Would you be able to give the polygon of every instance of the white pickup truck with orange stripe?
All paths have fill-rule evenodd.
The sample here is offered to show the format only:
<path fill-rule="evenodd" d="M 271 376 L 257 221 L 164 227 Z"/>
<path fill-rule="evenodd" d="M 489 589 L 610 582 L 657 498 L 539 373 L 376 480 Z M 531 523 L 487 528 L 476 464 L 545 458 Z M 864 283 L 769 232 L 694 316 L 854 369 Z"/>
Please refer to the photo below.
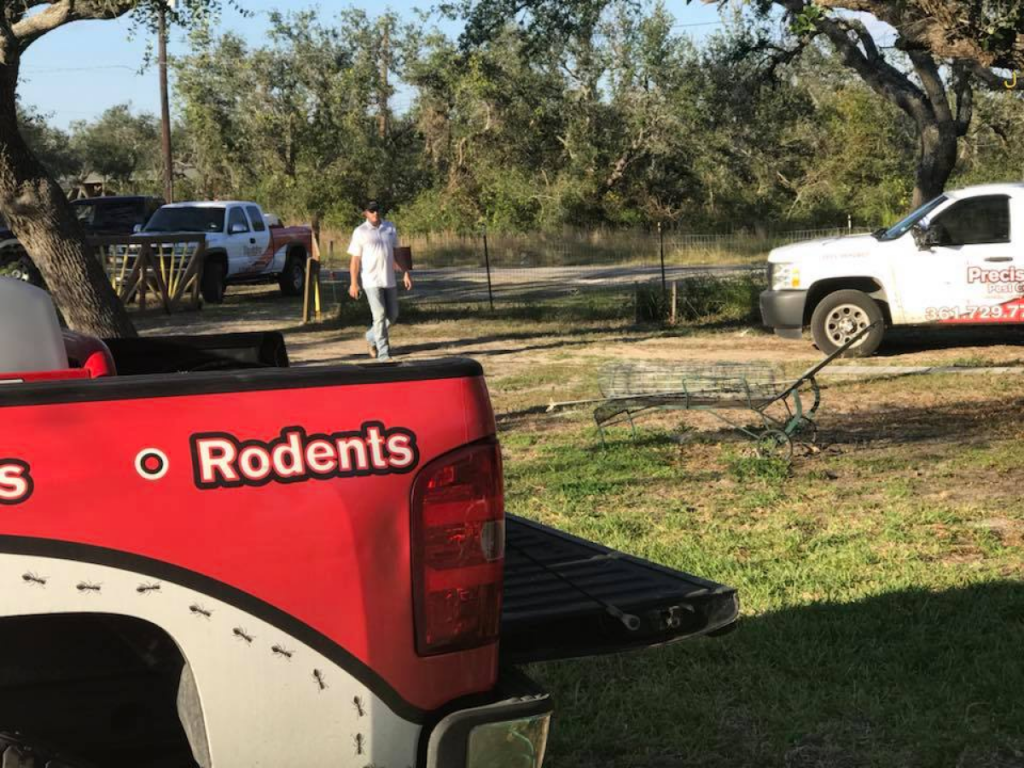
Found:
<path fill-rule="evenodd" d="M 241 201 L 215 201 L 211 202 L 187 202 L 165 205 L 154 214 L 143 230 L 144 234 L 182 233 L 206 235 L 206 256 L 201 285 L 203 299 L 210 303 L 221 303 L 228 284 L 277 280 L 284 295 L 300 296 L 304 286 L 306 261 L 312 250 L 312 231 L 308 226 L 284 227 L 276 217 L 264 214 L 258 204 Z"/>

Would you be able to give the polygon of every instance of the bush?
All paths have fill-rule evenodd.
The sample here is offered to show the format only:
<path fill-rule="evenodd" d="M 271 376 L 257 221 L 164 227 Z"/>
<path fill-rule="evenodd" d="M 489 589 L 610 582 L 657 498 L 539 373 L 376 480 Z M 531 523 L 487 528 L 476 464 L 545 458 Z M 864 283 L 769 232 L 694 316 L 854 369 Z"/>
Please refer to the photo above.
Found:
<path fill-rule="evenodd" d="M 753 322 L 759 318 L 759 294 L 767 287 L 761 277 L 745 276 L 725 278 L 696 277 L 676 282 L 675 317 L 677 322 L 705 323 L 710 322 Z M 659 281 L 638 286 L 636 294 L 636 314 L 638 322 L 668 323 L 672 316 L 672 285 L 667 286 L 664 291 Z"/>

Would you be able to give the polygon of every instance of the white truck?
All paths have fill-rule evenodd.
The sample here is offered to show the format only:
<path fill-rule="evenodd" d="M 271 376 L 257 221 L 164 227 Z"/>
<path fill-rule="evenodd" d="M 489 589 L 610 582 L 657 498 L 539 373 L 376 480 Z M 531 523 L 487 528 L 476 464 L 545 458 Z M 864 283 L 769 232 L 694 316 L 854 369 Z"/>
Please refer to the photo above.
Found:
<path fill-rule="evenodd" d="M 203 298 L 207 303 L 222 303 L 227 284 L 277 280 L 283 293 L 290 296 L 300 296 L 304 287 L 306 262 L 312 251 L 312 230 L 308 227 L 283 227 L 277 217 L 264 214 L 258 204 L 241 201 L 216 201 L 212 202 L 185 202 L 166 205 L 157 210 L 142 230 L 142 234 L 155 235 L 166 233 L 204 234 L 206 238 L 206 254 L 201 286 Z"/>
<path fill-rule="evenodd" d="M 817 347 L 826 355 L 836 350 L 861 329 L 882 320 L 846 354 L 861 358 L 875 353 L 888 327 L 902 325 L 1024 323 L 1024 183 L 1006 183 L 972 187 L 939 195 L 887 230 L 881 229 L 872 234 L 802 242 L 773 249 L 768 258 L 769 289 L 760 295 L 762 322 L 784 338 L 799 339 L 807 326 Z"/>

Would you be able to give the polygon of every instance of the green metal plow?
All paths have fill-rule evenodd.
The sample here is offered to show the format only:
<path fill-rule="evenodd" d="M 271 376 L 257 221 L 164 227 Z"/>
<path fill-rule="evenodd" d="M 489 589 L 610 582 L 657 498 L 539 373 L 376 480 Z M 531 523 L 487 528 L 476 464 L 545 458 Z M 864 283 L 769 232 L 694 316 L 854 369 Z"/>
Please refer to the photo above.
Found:
<path fill-rule="evenodd" d="M 707 412 L 753 441 L 759 456 L 792 459 L 795 436 L 813 444 L 817 437 L 816 415 L 821 403 L 821 392 L 815 376 L 854 345 L 873 328 L 873 324 L 861 329 L 837 350 L 806 370 L 796 379 L 786 380 L 778 366 L 764 363 L 665 364 L 637 363 L 615 364 L 604 369 L 599 379 L 603 400 L 595 409 L 594 416 L 604 445 L 606 427 L 627 422 L 636 436 L 635 418 L 642 414 L 662 410 L 686 410 Z M 751 412 L 761 421 L 761 428 L 753 428 L 729 417 L 728 412 L 739 410 Z"/>

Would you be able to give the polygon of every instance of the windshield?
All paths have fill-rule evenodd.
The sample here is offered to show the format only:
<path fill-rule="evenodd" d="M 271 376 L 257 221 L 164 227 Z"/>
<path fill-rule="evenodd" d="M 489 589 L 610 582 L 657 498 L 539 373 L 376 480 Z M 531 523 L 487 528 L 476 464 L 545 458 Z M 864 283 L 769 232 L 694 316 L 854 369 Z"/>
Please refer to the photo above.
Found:
<path fill-rule="evenodd" d="M 889 229 L 876 235 L 877 239 L 881 241 L 888 241 L 897 239 L 901 237 L 923 218 L 936 208 L 947 200 L 947 196 L 941 195 L 940 196 L 926 203 Z"/>
<path fill-rule="evenodd" d="M 220 233 L 224 231 L 225 207 L 182 207 L 180 208 L 162 208 L 155 213 L 143 231 L 147 233 L 168 233 L 175 232 Z"/>
<path fill-rule="evenodd" d="M 78 219 L 88 230 L 106 230 L 131 233 L 135 225 L 141 225 L 144 221 L 144 207 L 141 200 L 112 200 L 99 198 L 95 201 L 76 203 L 72 206 Z"/>

